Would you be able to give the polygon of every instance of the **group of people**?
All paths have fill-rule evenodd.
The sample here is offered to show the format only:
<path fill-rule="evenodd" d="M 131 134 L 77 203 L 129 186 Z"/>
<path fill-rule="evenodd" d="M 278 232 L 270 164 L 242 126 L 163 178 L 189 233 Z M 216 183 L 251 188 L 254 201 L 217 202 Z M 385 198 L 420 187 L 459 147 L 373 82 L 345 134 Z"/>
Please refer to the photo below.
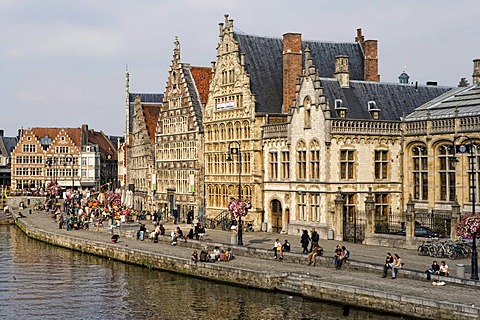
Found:
<path fill-rule="evenodd" d="M 445 261 L 441 261 L 440 265 L 436 262 L 438 261 L 433 261 L 431 268 L 425 271 L 427 280 L 430 281 L 431 279 L 431 275 L 448 276 L 449 276 L 449 270 L 448 266 Z"/>
<path fill-rule="evenodd" d="M 276 239 L 274 243 L 273 249 L 274 253 L 274 257 L 275 259 L 280 258 L 278 259 L 283 260 L 283 253 L 286 252 L 290 252 L 291 248 L 291 246 L 287 239 L 283 244 L 281 244 L 279 239 Z"/>
<path fill-rule="evenodd" d="M 207 247 L 203 248 L 200 252 L 199 254 L 197 250 L 193 251 L 191 258 L 192 261 L 196 263 L 199 262 L 206 262 L 225 261 L 229 261 L 234 259 L 234 257 L 233 252 L 231 248 L 227 248 L 227 250 L 225 251 L 221 249 L 217 246 L 215 246 L 215 247 L 211 253 L 209 252 L 208 251 Z"/>
<path fill-rule="evenodd" d="M 399 255 L 396 253 L 392 256 L 390 252 L 387 252 L 386 258 L 385 259 L 385 263 L 383 267 L 383 271 L 382 278 L 386 278 L 387 276 L 388 269 L 391 269 L 392 275 L 391 279 L 395 279 L 399 269 L 401 269 L 404 265 Z"/>
<path fill-rule="evenodd" d="M 312 252 L 314 246 L 319 244 L 319 241 L 320 237 L 318 233 L 314 228 L 311 229 L 311 234 L 309 235 L 307 230 L 303 230 L 300 241 L 302 248 L 302 253 L 304 254 L 308 254 Z M 309 246 L 310 244 L 310 248 L 309 250 Z"/>

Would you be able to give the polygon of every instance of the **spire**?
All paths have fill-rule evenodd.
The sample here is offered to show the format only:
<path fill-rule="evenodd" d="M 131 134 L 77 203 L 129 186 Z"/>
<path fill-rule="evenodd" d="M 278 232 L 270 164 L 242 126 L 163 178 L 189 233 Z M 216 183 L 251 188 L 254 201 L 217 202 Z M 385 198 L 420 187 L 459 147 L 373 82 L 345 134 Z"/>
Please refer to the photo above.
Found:
<path fill-rule="evenodd" d="M 126 84 L 125 90 L 126 94 L 125 101 L 125 127 L 125 140 L 128 144 L 129 128 L 130 117 L 129 106 L 129 78 L 128 63 L 126 66 L 125 78 Z"/>

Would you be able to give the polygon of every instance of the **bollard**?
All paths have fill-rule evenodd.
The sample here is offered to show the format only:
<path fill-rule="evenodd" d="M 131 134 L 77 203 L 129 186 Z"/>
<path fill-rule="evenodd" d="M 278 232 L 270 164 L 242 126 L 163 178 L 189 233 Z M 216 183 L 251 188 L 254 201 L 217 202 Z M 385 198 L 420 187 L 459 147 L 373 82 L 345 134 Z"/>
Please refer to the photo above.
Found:
<path fill-rule="evenodd" d="M 236 245 L 237 243 L 237 236 L 235 235 L 231 235 L 231 242 L 230 240 L 231 245 Z"/>
<path fill-rule="evenodd" d="M 334 230 L 332 229 L 328 229 L 327 234 L 327 239 L 330 240 L 334 240 Z"/>
<path fill-rule="evenodd" d="M 457 266 L 456 274 L 458 278 L 464 279 L 465 277 L 465 265 L 463 264 L 459 264 L 455 265 Z"/>

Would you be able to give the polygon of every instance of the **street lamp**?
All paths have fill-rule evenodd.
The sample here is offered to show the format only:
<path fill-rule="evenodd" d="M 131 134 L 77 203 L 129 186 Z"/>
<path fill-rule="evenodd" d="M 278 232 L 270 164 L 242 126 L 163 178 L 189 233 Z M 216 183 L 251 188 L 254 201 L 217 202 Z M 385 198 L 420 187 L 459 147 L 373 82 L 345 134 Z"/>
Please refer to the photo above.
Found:
<path fill-rule="evenodd" d="M 455 154 L 456 150 L 455 141 L 460 137 L 464 138 L 464 141 L 469 142 L 466 144 L 462 144 L 458 146 L 458 151 L 463 154 L 469 150 L 469 154 L 470 176 L 470 190 L 472 206 L 472 215 L 475 216 L 476 212 L 476 185 L 475 181 L 476 177 L 474 148 L 478 149 L 479 146 L 474 143 L 473 139 L 467 136 L 459 136 L 454 139 L 453 144 L 453 155 L 452 160 L 454 164 L 458 161 Z M 476 243 L 477 233 L 474 233 L 472 237 L 471 271 L 471 280 L 479 280 L 478 269 L 478 255 Z"/>
<path fill-rule="evenodd" d="M 72 192 L 73 194 L 74 186 L 74 171 L 75 157 L 74 159 L 73 155 L 70 155 L 65 158 L 66 163 L 70 163 L 71 167 L 71 171 L 72 185 Z"/>
<path fill-rule="evenodd" d="M 240 142 L 236 141 L 231 141 L 228 145 L 228 156 L 226 160 L 228 161 L 232 161 L 233 160 L 232 155 L 236 154 L 237 155 L 238 163 L 238 201 L 240 201 L 241 197 L 241 147 Z M 239 215 L 238 218 L 238 231 L 237 244 L 242 246 L 243 244 L 243 231 L 241 215 Z M 232 147 L 232 143 L 237 145 L 237 147 Z"/>

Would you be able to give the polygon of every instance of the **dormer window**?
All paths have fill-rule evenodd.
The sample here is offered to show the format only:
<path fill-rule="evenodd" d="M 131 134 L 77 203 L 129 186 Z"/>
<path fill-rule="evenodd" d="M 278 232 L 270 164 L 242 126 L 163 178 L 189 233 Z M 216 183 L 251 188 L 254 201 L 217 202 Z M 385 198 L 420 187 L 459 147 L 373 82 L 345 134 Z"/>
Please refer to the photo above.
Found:
<path fill-rule="evenodd" d="M 379 118 L 379 114 L 380 110 L 377 106 L 375 101 L 372 100 L 367 102 L 368 110 L 369 111 L 371 115 L 374 120 L 378 120 Z"/>
<path fill-rule="evenodd" d="M 336 110 L 339 117 L 342 118 L 346 118 L 347 108 L 347 107 L 343 105 L 343 103 L 341 99 L 335 99 L 335 110 Z"/>

